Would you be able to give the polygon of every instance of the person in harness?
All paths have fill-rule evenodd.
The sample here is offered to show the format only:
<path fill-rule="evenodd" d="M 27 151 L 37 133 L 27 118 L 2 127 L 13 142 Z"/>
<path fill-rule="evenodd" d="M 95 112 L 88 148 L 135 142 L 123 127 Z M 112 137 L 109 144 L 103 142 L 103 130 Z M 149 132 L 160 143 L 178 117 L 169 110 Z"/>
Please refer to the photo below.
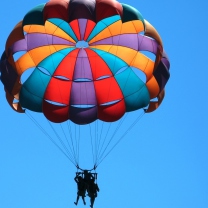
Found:
<path fill-rule="evenodd" d="M 75 178 L 74 179 L 77 184 L 77 189 L 78 189 L 77 193 L 77 197 L 76 202 L 73 203 L 76 205 L 77 205 L 80 197 L 81 195 L 84 205 L 86 205 L 85 198 L 86 191 L 87 189 L 87 185 L 85 181 L 81 175 L 80 177 L 80 173 L 77 173 Z"/>

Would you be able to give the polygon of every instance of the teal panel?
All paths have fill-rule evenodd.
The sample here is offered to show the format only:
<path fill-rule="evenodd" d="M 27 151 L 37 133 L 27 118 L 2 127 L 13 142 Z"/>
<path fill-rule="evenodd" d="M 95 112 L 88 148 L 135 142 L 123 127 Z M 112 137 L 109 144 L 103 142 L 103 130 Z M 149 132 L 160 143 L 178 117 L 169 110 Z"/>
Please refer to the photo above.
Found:
<path fill-rule="evenodd" d="M 24 16 L 23 21 L 23 26 L 26 25 L 33 25 L 31 24 L 35 25 L 33 24 L 40 25 L 44 25 L 43 8 L 44 10 L 45 3 L 43 4 L 41 4 L 37 6 L 31 10 Z"/>
<path fill-rule="evenodd" d="M 126 110 L 127 112 L 136 110 L 144 107 L 148 105 L 150 100 L 150 98 L 148 90 L 145 84 L 133 71 L 130 67 L 125 70 L 115 75 L 115 78 L 118 83 L 123 94 L 126 106 Z"/>
<path fill-rule="evenodd" d="M 140 12 L 138 10 L 131 6 L 126 4 L 121 3 L 123 8 L 123 11 L 122 22 L 126 22 L 134 20 L 141 20 L 143 23 L 144 25 L 144 19 Z"/>
<path fill-rule="evenodd" d="M 104 19 L 98 22 L 93 30 L 89 36 L 87 40 L 88 42 L 93 38 L 107 27 L 116 22 L 120 20 L 120 18 L 121 20 L 120 15 L 114 15 L 116 16 L 112 16 Z"/>
<path fill-rule="evenodd" d="M 42 102 L 46 88 L 51 78 L 51 77 L 43 73 L 39 70 L 36 68 L 30 76 L 23 85 L 21 90 L 20 93 L 20 102 L 22 107 L 25 108 L 38 112 L 42 112 Z"/>
<path fill-rule="evenodd" d="M 57 52 L 52 54 L 44 59 L 43 61 L 39 63 L 37 67 L 41 67 L 48 71 L 50 75 L 54 75 L 53 74 L 58 66 L 61 62 L 66 56 L 67 55 L 72 51 L 76 49 L 73 47 L 74 48 L 69 48 L 63 49 Z"/>
<path fill-rule="evenodd" d="M 98 49 L 91 49 L 95 52 L 103 59 L 108 66 L 112 73 L 115 75 L 121 68 L 126 67 L 128 66 L 126 62 L 125 62 L 121 59 L 114 55 Z"/>
<path fill-rule="evenodd" d="M 67 22 L 61 19 L 56 18 L 52 18 L 47 20 L 63 30 L 65 32 L 75 41 L 77 42 L 78 40 L 71 27 Z"/>

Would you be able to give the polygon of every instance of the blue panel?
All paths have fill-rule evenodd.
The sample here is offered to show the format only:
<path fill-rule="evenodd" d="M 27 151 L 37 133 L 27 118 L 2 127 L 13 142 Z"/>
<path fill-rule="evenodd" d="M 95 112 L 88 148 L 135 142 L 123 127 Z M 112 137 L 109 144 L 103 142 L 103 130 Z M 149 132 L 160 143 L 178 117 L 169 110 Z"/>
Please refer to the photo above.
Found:
<path fill-rule="evenodd" d="M 33 111 L 42 112 L 42 102 L 46 88 L 51 78 L 51 77 L 43 73 L 39 70 L 36 68 L 29 78 L 26 80 L 21 89 L 20 94 L 20 102 L 22 107 L 29 109 Z"/>
<path fill-rule="evenodd" d="M 78 40 L 71 27 L 68 23 L 61 19 L 57 18 L 52 18 L 47 20 L 63 30 L 65 32 L 75 41 L 77 42 Z"/>
<path fill-rule="evenodd" d="M 65 57 L 67 55 L 76 48 L 74 48 L 74 47 L 72 48 L 67 48 L 59 51 L 53 54 L 52 54 L 44 59 L 43 61 L 39 63 L 37 67 L 41 67 L 48 71 L 50 75 L 54 75 L 53 74 L 58 66 Z"/>
<path fill-rule="evenodd" d="M 98 22 L 93 30 L 87 40 L 88 42 L 103 30 L 110 25 L 121 19 L 120 16 L 121 15 L 114 15 L 116 16 L 112 16 L 104 19 Z"/>
<path fill-rule="evenodd" d="M 130 67 L 120 73 L 115 75 L 115 79 L 117 80 L 118 84 L 120 87 L 124 96 L 126 107 L 126 112 L 136 110 L 144 107 L 148 105 L 150 100 L 149 93 L 147 88 L 145 84 L 133 71 Z"/>

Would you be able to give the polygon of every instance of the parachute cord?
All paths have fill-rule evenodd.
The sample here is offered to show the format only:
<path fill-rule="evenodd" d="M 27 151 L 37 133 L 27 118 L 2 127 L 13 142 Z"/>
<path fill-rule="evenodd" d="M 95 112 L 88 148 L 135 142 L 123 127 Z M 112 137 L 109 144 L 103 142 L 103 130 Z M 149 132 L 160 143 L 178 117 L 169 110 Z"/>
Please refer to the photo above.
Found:
<path fill-rule="evenodd" d="M 77 164 L 77 160 L 75 156 L 75 153 L 72 148 L 70 144 L 69 145 L 69 141 L 63 128 L 62 124 L 60 124 L 61 128 L 67 142 L 68 146 L 70 150 L 70 154 L 71 154 L 74 160 L 74 162 L 75 160 Z"/>
<path fill-rule="evenodd" d="M 71 158 L 72 158 L 72 157 L 68 149 L 63 141 L 54 128 L 51 123 L 52 122 L 50 122 L 47 120 L 51 128 L 58 139 L 64 149 L 68 154 Z"/>
<path fill-rule="evenodd" d="M 98 160 L 98 158 L 99 158 L 102 151 L 104 147 L 105 142 L 106 144 L 107 139 L 106 139 L 109 133 L 111 127 L 112 121 L 108 127 L 108 129 L 102 143 L 101 148 L 99 151 L 99 153 L 96 158 L 96 164 Z"/>
<path fill-rule="evenodd" d="M 80 153 L 79 155 L 80 149 L 80 139 L 81 141 L 80 132 L 80 126 L 77 127 L 79 127 L 78 138 L 78 146 L 77 153 L 78 165 L 79 163 L 79 157 Z"/>
<path fill-rule="evenodd" d="M 71 141 L 71 143 L 73 151 L 72 150 L 76 163 L 77 163 L 76 167 L 77 165 L 78 167 L 78 159 L 76 155 L 77 155 L 76 153 L 75 146 L 74 142 L 75 143 L 73 140 L 71 126 L 69 121 L 68 120 L 67 124 L 70 137 Z"/>
<path fill-rule="evenodd" d="M 60 151 L 61 153 L 62 151 L 63 155 L 65 155 L 67 159 L 69 159 L 70 162 L 76 166 L 76 164 L 72 159 L 71 157 L 70 159 L 70 156 L 66 154 L 54 140 L 44 129 L 34 118 L 29 112 L 25 111 L 26 114 L 31 121 L 41 130 L 44 135 L 45 133 L 46 138 L 47 136 L 48 138 Z"/>
<path fill-rule="evenodd" d="M 103 161 L 112 151 L 121 141 L 121 139 L 122 141 L 124 137 L 125 139 L 126 134 L 128 134 L 131 129 L 137 124 L 144 115 L 145 114 L 145 110 L 144 109 L 143 113 L 140 114 L 131 125 L 124 133 L 120 138 L 114 145 L 106 154 L 102 159 L 99 159 L 101 160 L 97 163 L 96 167 L 98 167 L 98 165 L 100 165 Z"/>
<path fill-rule="evenodd" d="M 119 130 L 127 116 L 127 114 L 125 114 L 120 121 L 115 130 L 113 134 L 105 147 L 106 148 L 102 151 L 102 148 L 100 151 L 96 162 L 100 160 L 100 158 L 102 158 L 110 144 L 112 143 L 113 139 L 114 139 L 117 132 Z M 100 153 L 102 152 L 102 154 Z"/>
<path fill-rule="evenodd" d="M 95 152 L 93 142 L 93 138 L 92 133 L 91 124 L 89 124 L 90 130 L 91 143 L 91 147 L 93 160 L 93 164 L 95 164 Z"/>

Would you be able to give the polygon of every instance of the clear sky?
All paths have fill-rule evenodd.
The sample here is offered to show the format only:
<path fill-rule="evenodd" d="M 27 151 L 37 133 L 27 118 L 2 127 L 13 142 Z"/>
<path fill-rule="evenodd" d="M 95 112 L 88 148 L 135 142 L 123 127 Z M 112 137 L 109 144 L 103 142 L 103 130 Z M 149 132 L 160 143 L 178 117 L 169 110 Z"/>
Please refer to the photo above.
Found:
<path fill-rule="evenodd" d="M 171 65 L 171 76 L 166 88 L 166 96 L 162 104 L 157 111 L 145 115 L 100 165 L 97 170 L 98 174 L 98 183 L 100 187 L 100 192 L 95 204 L 94 208 L 128 208 L 208 208 L 208 181 L 207 177 L 208 173 L 208 126 L 207 67 L 206 60 L 208 44 L 207 12 L 208 2 L 204 0 L 193 1 L 169 0 L 156 0 L 143 1 L 129 0 L 121 2 L 136 7 L 141 13 L 157 30 L 162 38 L 165 49 L 170 59 Z M 76 196 L 76 185 L 73 179 L 75 175 L 76 169 L 69 161 L 34 124 L 26 115 L 15 113 L 6 102 L 2 83 L 0 85 L 1 106 L 0 111 L 1 134 L 0 139 L 0 208 L 64 208 L 75 207 L 74 203 Z M 44 2 L 40 0 L 27 1 L 23 0 L 15 1 L 2 1 L 0 15 L 1 27 L 0 49 L 3 53 L 6 39 L 13 28 L 29 10 L 39 4 Z M 85 207 L 80 200 L 79 208 Z M 89 200 L 85 206 L 89 208 Z"/>

